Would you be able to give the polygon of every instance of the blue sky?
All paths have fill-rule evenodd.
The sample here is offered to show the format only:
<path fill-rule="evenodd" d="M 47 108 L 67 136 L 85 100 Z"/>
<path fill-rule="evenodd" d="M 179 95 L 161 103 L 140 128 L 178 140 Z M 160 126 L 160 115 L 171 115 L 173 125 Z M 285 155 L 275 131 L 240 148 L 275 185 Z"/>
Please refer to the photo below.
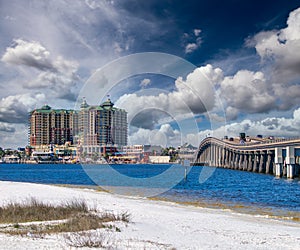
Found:
<path fill-rule="evenodd" d="M 55 1 L 26 0 L 22 1 L 13 0 L 9 1 L 0 0 L 0 82 L 1 86 L 0 99 L 0 146 L 5 147 L 25 146 L 27 142 L 27 115 L 29 111 L 46 103 L 54 108 L 73 108 L 89 78 L 100 68 L 125 56 L 129 56 L 135 53 L 156 52 L 169 54 L 185 60 L 196 67 L 189 72 L 175 77 L 150 73 L 134 75 L 114 84 L 107 94 L 99 92 L 99 102 L 108 94 L 116 105 L 128 111 L 130 126 L 130 144 L 147 143 L 176 146 L 188 142 L 197 145 L 201 139 L 209 134 L 219 137 L 226 135 L 233 136 L 241 132 L 253 135 L 297 136 L 300 128 L 300 1 L 239 1 L 235 0 L 227 1 L 214 0 L 210 1 L 161 1 L 157 0 L 143 1 L 134 0 L 124 1 L 69 0 Z M 158 59 L 155 63 L 159 66 L 162 62 Z"/>

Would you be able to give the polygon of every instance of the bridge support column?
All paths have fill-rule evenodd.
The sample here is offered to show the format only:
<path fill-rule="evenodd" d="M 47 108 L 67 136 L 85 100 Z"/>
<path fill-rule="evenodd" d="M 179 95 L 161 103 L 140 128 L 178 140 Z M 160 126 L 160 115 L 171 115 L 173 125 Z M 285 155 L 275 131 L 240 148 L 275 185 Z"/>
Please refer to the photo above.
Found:
<path fill-rule="evenodd" d="M 249 153 L 247 152 L 245 152 L 244 155 L 243 170 L 246 171 L 247 171 L 249 162 L 248 157 L 249 159 Z"/>
<path fill-rule="evenodd" d="M 211 150 L 210 161 L 211 159 L 210 164 L 210 166 L 216 167 L 216 156 L 217 158 L 216 151 L 216 146 L 214 145 L 211 146 Z"/>
<path fill-rule="evenodd" d="M 283 162 L 282 152 L 282 148 L 275 148 L 275 157 L 274 161 L 275 165 L 275 176 L 277 177 L 281 177 L 283 172 L 282 166 Z"/>
<path fill-rule="evenodd" d="M 290 179 L 294 178 L 295 172 L 295 165 L 293 164 L 287 164 L 287 178 L 292 178 Z"/>
<path fill-rule="evenodd" d="M 258 172 L 259 164 L 259 152 L 255 152 L 254 159 L 253 168 L 253 172 Z"/>
<path fill-rule="evenodd" d="M 239 170 L 243 170 L 243 164 L 244 154 L 243 153 L 239 153 L 239 159 L 238 168 Z"/>
<path fill-rule="evenodd" d="M 224 169 L 225 161 L 225 151 L 224 147 L 220 147 L 220 156 L 221 154 L 220 163 L 220 167 L 223 167 Z"/>
<path fill-rule="evenodd" d="M 262 151 L 260 156 L 259 169 L 259 173 L 265 173 L 265 168 L 266 156 L 266 152 L 264 151 Z"/>
<path fill-rule="evenodd" d="M 234 151 L 230 151 L 230 168 L 233 169 L 234 169 L 235 163 L 235 152 Z"/>
<path fill-rule="evenodd" d="M 212 166 L 215 166 L 215 146 L 213 145 L 211 145 L 210 160 L 210 164 L 208 165 Z"/>
<path fill-rule="evenodd" d="M 214 159 L 213 159 L 214 161 L 214 165 L 213 166 L 217 167 L 218 165 L 218 159 L 219 155 L 218 154 L 218 148 L 215 144 L 214 147 Z"/>
<path fill-rule="evenodd" d="M 218 155 L 217 162 L 218 164 L 217 163 L 218 167 L 221 167 L 222 165 L 222 149 L 219 145 L 217 148 L 218 148 Z"/>
<path fill-rule="evenodd" d="M 223 158 L 224 164 L 224 168 L 227 168 L 228 164 L 228 152 L 226 148 L 222 149 L 224 150 L 224 160 Z"/>
<path fill-rule="evenodd" d="M 202 153 L 202 158 L 201 162 L 205 163 L 206 165 L 207 157 L 207 148 L 206 145 Z"/>
<path fill-rule="evenodd" d="M 214 164 L 213 166 L 217 167 L 218 165 L 218 156 L 219 158 L 218 152 L 218 148 L 215 144 L 214 147 L 214 152 L 213 150 L 214 154 L 213 156 L 214 156 L 213 160 Z"/>
<path fill-rule="evenodd" d="M 209 148 L 209 159 L 208 157 L 209 161 L 208 160 L 209 164 L 207 165 L 211 166 L 214 164 L 212 164 L 213 162 L 212 158 L 213 160 L 213 146 L 212 144 Z"/>
<path fill-rule="evenodd" d="M 248 166 L 247 170 L 250 171 L 254 170 L 253 169 L 253 160 L 254 156 L 253 153 L 250 152 L 248 156 Z"/>
<path fill-rule="evenodd" d="M 227 149 L 226 152 L 226 158 L 227 158 L 226 162 L 227 168 L 231 168 L 231 151 Z"/>
<path fill-rule="evenodd" d="M 209 148 L 208 161 L 208 165 L 211 166 L 212 166 L 212 164 L 213 160 L 212 162 L 213 156 L 213 147 L 211 144 Z"/>
<path fill-rule="evenodd" d="M 234 153 L 235 152 L 231 151 L 229 153 L 229 167 L 230 169 L 234 169 Z"/>
<path fill-rule="evenodd" d="M 300 167 L 299 162 L 300 164 L 299 157 L 300 156 L 295 156 L 295 176 L 296 176 L 300 177 L 299 173 L 300 175 Z"/>
<path fill-rule="evenodd" d="M 226 151 L 224 147 L 222 147 L 222 159 L 221 164 L 224 169 L 226 166 Z"/>
<path fill-rule="evenodd" d="M 205 151 L 205 158 L 206 160 L 205 161 L 208 166 L 210 163 L 210 155 L 211 147 L 209 146 L 208 145 Z"/>
<path fill-rule="evenodd" d="M 268 150 L 267 152 L 267 156 L 266 169 L 266 174 L 270 174 L 271 173 L 272 175 L 273 171 L 272 160 L 272 155 L 273 155 L 272 151 Z"/>
<path fill-rule="evenodd" d="M 207 146 L 205 146 L 202 153 L 202 161 L 206 166 L 207 156 Z"/>
<path fill-rule="evenodd" d="M 234 155 L 235 155 L 234 164 L 234 169 L 238 169 L 239 163 L 239 156 L 238 152 L 235 152 Z"/>
<path fill-rule="evenodd" d="M 281 177 L 282 175 L 282 163 L 278 163 L 276 164 L 275 165 L 275 173 L 276 177 Z"/>
<path fill-rule="evenodd" d="M 227 168 L 228 166 L 228 152 L 226 148 L 224 148 L 224 168 Z"/>
<path fill-rule="evenodd" d="M 286 147 L 286 156 L 287 172 L 287 178 L 294 178 L 295 170 L 295 148 L 293 147 Z"/>

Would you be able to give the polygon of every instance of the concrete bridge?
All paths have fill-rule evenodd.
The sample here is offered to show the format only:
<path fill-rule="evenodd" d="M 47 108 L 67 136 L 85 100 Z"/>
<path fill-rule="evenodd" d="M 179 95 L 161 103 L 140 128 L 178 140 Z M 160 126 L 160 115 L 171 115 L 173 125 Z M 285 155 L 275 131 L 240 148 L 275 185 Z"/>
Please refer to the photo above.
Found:
<path fill-rule="evenodd" d="M 239 170 L 269 174 L 273 174 L 278 177 L 282 177 L 293 178 L 299 176 L 300 168 L 300 139 L 278 140 L 266 140 L 258 138 L 247 138 L 248 142 L 242 143 L 242 144 L 238 141 L 222 140 L 212 137 L 208 137 L 202 141 L 196 154 L 194 165 L 205 165 Z"/>

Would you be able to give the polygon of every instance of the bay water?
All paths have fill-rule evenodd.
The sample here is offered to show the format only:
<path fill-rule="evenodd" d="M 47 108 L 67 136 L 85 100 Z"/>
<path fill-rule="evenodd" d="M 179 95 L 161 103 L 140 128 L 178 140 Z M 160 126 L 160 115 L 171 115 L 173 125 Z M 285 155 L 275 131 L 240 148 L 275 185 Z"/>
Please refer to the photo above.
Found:
<path fill-rule="evenodd" d="M 151 199 L 159 199 L 187 204 L 226 209 L 232 209 L 241 212 L 279 216 L 300 218 L 300 179 L 288 180 L 285 178 L 276 178 L 270 175 L 227 169 L 197 166 L 188 168 L 186 179 L 184 175 L 184 169 L 181 165 L 161 164 L 131 164 L 109 165 L 109 168 L 105 165 L 55 164 L 0 164 L 0 180 L 5 181 L 27 182 L 49 184 L 73 185 L 95 187 L 103 185 L 104 189 L 108 186 L 118 186 L 118 190 L 123 190 L 130 186 L 134 187 L 160 176 L 162 178 L 156 178 L 155 185 L 150 181 L 151 185 L 144 186 L 144 189 L 163 190 L 160 192 L 152 192 L 150 196 L 155 196 Z M 202 171 L 207 170 L 208 168 L 211 174 L 203 181 L 198 181 Z M 96 175 L 99 176 L 99 181 L 90 174 L 97 169 Z M 110 167 L 117 175 L 111 173 Z M 169 182 L 171 178 L 174 182 Z M 127 182 L 123 181 L 126 178 Z"/>

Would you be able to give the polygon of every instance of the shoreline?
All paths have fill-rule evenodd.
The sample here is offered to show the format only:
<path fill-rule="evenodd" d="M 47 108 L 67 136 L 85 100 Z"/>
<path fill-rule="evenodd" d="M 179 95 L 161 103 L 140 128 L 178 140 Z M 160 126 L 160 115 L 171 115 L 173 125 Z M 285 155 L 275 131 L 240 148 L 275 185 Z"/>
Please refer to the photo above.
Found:
<path fill-rule="evenodd" d="M 157 201 L 165 203 L 176 204 L 178 205 L 195 207 L 207 209 L 226 211 L 233 213 L 249 215 L 258 216 L 269 219 L 288 221 L 295 223 L 300 223 L 300 211 L 296 211 L 288 210 L 281 208 L 276 209 L 269 207 L 265 207 L 256 205 L 250 206 L 249 204 L 235 203 L 226 203 L 221 201 L 215 201 L 210 203 L 203 201 L 183 201 L 173 200 L 169 198 L 156 196 L 150 197 L 137 196 L 128 194 L 121 194 L 115 193 L 98 185 L 87 185 L 65 184 L 49 184 L 29 182 L 16 182 L 19 183 L 23 183 L 45 185 L 78 189 L 89 189 L 98 192 L 102 192 L 127 198 L 136 199 L 140 199 L 152 201 Z M 0 182 L 15 182 L 13 181 L 4 181 L 0 180 Z M 117 188 L 123 188 L 118 186 Z"/>
<path fill-rule="evenodd" d="M 128 197 L 90 189 L 85 187 L 64 187 L 51 185 L 5 181 L 0 181 L 0 203 L 4 204 L 10 201 L 23 202 L 32 197 L 47 203 L 56 204 L 74 199 L 83 199 L 92 207 L 96 206 L 98 211 L 112 211 L 116 213 L 127 211 L 131 215 L 132 219 L 128 225 L 120 225 L 121 232 L 113 233 L 114 241 L 120 250 L 126 248 L 133 249 L 209 249 L 213 248 L 232 249 L 296 249 L 300 242 L 299 232 L 300 224 L 290 221 L 237 213 L 223 209 L 216 209 L 184 205 L 172 202 L 166 202 L 136 197 Z M 11 236 L 0 234 L 1 249 L 14 249 L 26 246 L 30 249 L 66 249 L 64 243 L 59 235 L 50 235 L 44 238 L 33 239 L 26 237 Z"/>
<path fill-rule="evenodd" d="M 265 218 L 275 219 L 287 221 L 291 221 L 296 223 L 300 223 L 300 211 L 294 211 L 288 210 L 281 208 L 275 209 L 270 207 L 266 207 L 255 205 L 251 206 L 247 204 L 237 203 L 225 203 L 221 201 L 217 201 L 210 203 L 203 201 L 182 201 L 174 200 L 164 197 L 155 196 L 151 197 L 146 197 L 147 200 L 151 200 L 156 201 L 165 202 L 173 204 L 177 204 L 185 206 L 189 206 L 217 210 L 222 210 L 231 212 L 235 213 L 252 215 L 257 216 L 261 216 Z M 62 184 L 52 184 L 55 186 L 59 186 L 71 188 L 77 188 L 90 189 L 95 190 L 99 192 L 105 192 L 114 195 L 115 193 L 109 191 L 100 186 L 96 185 L 95 186 L 89 185 L 84 185 Z M 136 198 L 145 199 L 145 197 L 140 196 L 136 196 L 124 195 L 124 197 Z"/>

